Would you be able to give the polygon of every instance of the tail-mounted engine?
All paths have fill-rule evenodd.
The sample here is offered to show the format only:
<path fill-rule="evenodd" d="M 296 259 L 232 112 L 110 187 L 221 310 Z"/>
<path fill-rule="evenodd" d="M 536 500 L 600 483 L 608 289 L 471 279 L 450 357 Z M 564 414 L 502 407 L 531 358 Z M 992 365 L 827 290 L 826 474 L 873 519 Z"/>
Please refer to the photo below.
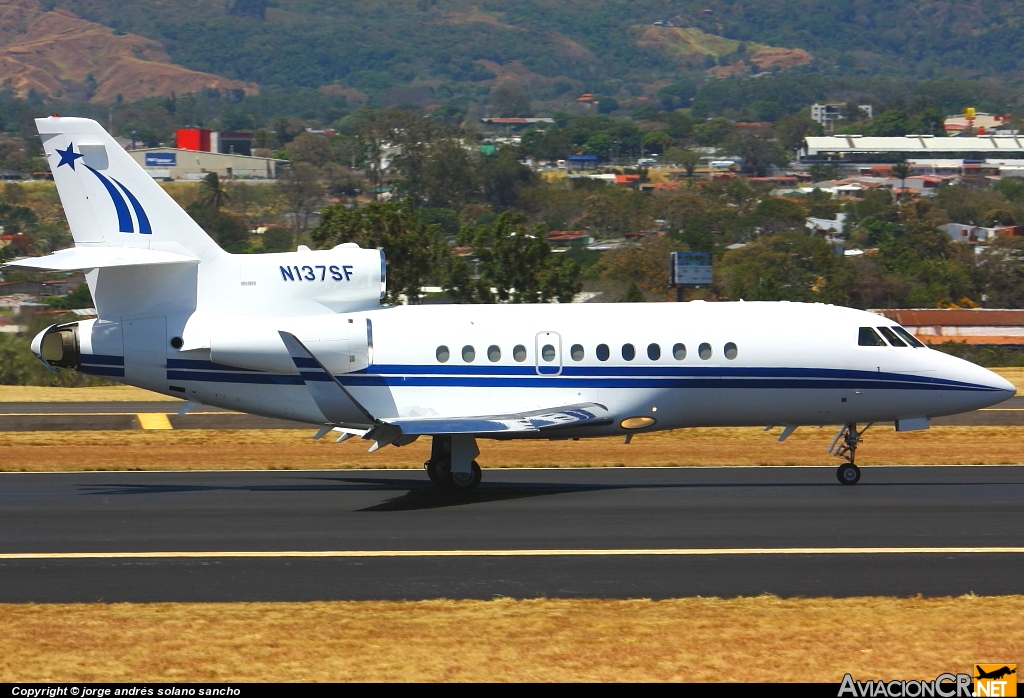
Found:
<path fill-rule="evenodd" d="M 55 367 L 68 368 L 77 370 L 81 365 L 80 356 L 80 346 L 78 334 L 78 322 L 60 325 L 52 325 L 35 336 L 31 344 L 31 351 L 43 364 L 52 369 Z"/>

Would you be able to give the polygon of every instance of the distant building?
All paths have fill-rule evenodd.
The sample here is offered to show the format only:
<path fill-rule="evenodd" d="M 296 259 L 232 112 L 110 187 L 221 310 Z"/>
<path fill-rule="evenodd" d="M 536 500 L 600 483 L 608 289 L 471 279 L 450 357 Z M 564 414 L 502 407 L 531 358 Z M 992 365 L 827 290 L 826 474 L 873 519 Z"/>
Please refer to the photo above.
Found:
<path fill-rule="evenodd" d="M 827 128 L 836 122 L 845 118 L 844 113 L 846 107 L 846 103 L 837 103 L 817 104 L 811 105 L 811 118 L 818 123 Z M 867 104 L 857 106 L 863 116 L 868 119 L 873 118 L 873 105 Z"/>
<path fill-rule="evenodd" d="M 962 132 L 972 127 L 977 135 L 982 135 L 1006 128 L 1010 120 L 1010 115 L 1001 115 L 982 112 L 974 112 L 972 116 L 967 113 L 948 117 L 944 120 L 944 132 L 954 135 Z"/>
<path fill-rule="evenodd" d="M 509 117 L 482 117 L 481 122 L 488 125 L 512 127 L 522 127 L 535 124 L 556 124 L 555 119 L 547 117 L 531 117 L 527 118 Z"/>
<path fill-rule="evenodd" d="M 972 245 L 980 243 L 991 242 L 997 235 L 1018 236 L 1024 236 L 1024 227 L 1018 226 L 985 227 L 954 223 L 950 223 L 938 226 L 940 230 L 946 232 L 954 241 Z"/>
<path fill-rule="evenodd" d="M 127 151 L 154 179 L 167 180 L 199 180 L 211 172 L 215 172 L 223 179 L 276 179 L 282 166 L 288 165 L 288 161 L 279 159 L 177 148 L 146 148 Z"/>
<path fill-rule="evenodd" d="M 867 137 L 853 134 L 805 138 L 799 157 L 804 162 L 894 163 L 913 158 L 949 160 L 955 159 L 979 162 L 989 159 L 1005 159 L 1024 158 L 1024 136 L 994 135 L 971 137 L 938 137 L 930 135 L 910 135 L 899 137 Z"/>
<path fill-rule="evenodd" d="M 178 149 L 206 152 L 229 154 L 239 154 L 248 156 L 252 154 L 253 132 L 223 132 L 197 128 L 185 128 L 177 130 L 176 143 Z"/>

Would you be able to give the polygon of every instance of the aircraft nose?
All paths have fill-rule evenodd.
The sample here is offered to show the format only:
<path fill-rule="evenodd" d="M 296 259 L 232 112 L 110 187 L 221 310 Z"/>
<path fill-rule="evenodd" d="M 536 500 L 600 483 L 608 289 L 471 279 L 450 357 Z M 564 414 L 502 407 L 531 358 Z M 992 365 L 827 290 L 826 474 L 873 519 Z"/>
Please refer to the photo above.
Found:
<path fill-rule="evenodd" d="M 998 391 L 1003 394 L 1001 399 L 1007 399 L 1013 396 L 1017 391 L 1016 387 L 1013 383 L 992 371 L 986 370 L 988 380 L 986 384 L 993 389 Z"/>

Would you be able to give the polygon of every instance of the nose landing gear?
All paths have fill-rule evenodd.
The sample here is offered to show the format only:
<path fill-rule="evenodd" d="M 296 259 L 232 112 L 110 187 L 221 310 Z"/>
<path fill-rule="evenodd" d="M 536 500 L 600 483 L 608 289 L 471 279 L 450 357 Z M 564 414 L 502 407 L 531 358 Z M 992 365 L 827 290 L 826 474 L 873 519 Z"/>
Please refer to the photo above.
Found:
<path fill-rule="evenodd" d="M 856 423 L 848 423 L 841 427 L 828 450 L 830 454 L 848 461 L 837 468 L 837 480 L 844 485 L 855 485 L 860 480 L 861 472 L 855 463 L 856 449 L 862 439 L 863 434 L 872 426 L 871 422 L 859 431 Z"/>

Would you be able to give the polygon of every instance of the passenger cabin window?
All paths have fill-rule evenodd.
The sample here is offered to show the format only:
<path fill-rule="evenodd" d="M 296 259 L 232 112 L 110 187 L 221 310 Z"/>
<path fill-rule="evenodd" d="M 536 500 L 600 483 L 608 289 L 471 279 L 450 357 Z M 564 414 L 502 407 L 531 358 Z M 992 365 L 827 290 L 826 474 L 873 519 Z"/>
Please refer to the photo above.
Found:
<path fill-rule="evenodd" d="M 462 358 L 465 362 L 470 363 L 475 360 L 475 349 L 472 345 L 467 345 L 462 348 Z"/>
<path fill-rule="evenodd" d="M 890 344 L 895 347 L 905 347 L 908 345 L 899 338 L 896 335 L 892 330 L 887 327 L 879 327 L 878 329 L 889 343 Z"/>
<path fill-rule="evenodd" d="M 583 361 L 585 354 L 583 346 L 579 344 L 574 344 L 570 349 L 570 355 L 573 361 Z"/>
<path fill-rule="evenodd" d="M 450 352 L 448 346 L 440 345 L 436 351 L 436 355 L 437 361 L 441 363 L 445 363 L 449 360 L 450 356 Z"/>
<path fill-rule="evenodd" d="M 891 326 L 890 329 L 895 332 L 913 347 L 918 348 L 922 348 L 926 346 L 907 330 L 901 326 Z"/>
<path fill-rule="evenodd" d="M 598 359 L 603 362 L 608 360 L 610 356 L 610 352 L 609 348 L 607 344 L 599 344 L 596 348 L 596 355 Z"/>
<path fill-rule="evenodd" d="M 501 352 L 500 348 L 496 345 L 490 345 L 487 350 L 487 354 L 488 360 L 492 362 L 498 362 L 501 358 Z"/>
<path fill-rule="evenodd" d="M 653 361 L 660 359 L 661 354 L 660 345 L 653 343 L 648 345 L 647 352 L 648 358 Z"/>
<path fill-rule="evenodd" d="M 873 328 L 869 327 L 861 327 L 859 331 L 858 346 L 886 346 L 885 343 Z"/>
<path fill-rule="evenodd" d="M 709 360 L 712 356 L 713 352 L 710 344 L 706 343 L 701 343 L 698 348 L 698 353 L 699 357 L 703 360 Z"/>
<path fill-rule="evenodd" d="M 673 347 L 673 356 L 675 359 L 680 361 L 686 359 L 686 346 L 681 343 L 676 343 Z"/>
<path fill-rule="evenodd" d="M 524 362 L 527 357 L 527 351 L 524 345 L 516 345 L 513 349 L 513 357 L 516 362 Z"/>
<path fill-rule="evenodd" d="M 542 359 L 546 362 L 550 362 L 554 361 L 556 355 L 556 351 L 553 345 L 547 344 L 542 347 L 541 353 Z"/>
<path fill-rule="evenodd" d="M 634 345 L 626 343 L 622 346 L 621 353 L 623 359 L 627 361 L 632 361 L 635 357 L 636 352 Z"/>
<path fill-rule="evenodd" d="M 730 342 L 725 345 L 724 350 L 725 357 L 729 360 L 733 360 L 737 358 L 738 354 L 738 349 L 736 343 Z"/>

